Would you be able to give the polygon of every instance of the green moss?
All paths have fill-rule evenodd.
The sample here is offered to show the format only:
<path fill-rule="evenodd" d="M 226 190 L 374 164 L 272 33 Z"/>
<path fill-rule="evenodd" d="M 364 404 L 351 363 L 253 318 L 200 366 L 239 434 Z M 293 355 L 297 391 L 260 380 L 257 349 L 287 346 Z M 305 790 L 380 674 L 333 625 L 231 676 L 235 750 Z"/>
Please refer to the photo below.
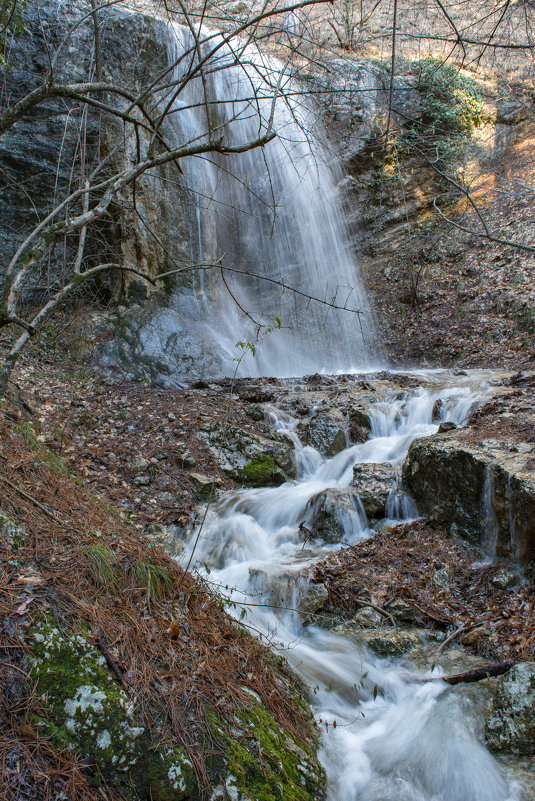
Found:
<path fill-rule="evenodd" d="M 279 471 L 276 463 L 272 454 L 261 454 L 256 456 L 241 469 L 244 477 L 244 481 L 252 486 L 264 486 L 273 483 L 275 477 Z"/>
<path fill-rule="evenodd" d="M 28 636 L 30 648 L 30 675 L 45 714 L 38 723 L 41 735 L 48 737 L 51 745 L 58 749 L 67 748 L 95 762 L 93 780 L 118 787 L 125 798 L 130 800 L 147 799 L 154 801 L 180 801 L 191 798 L 197 783 L 194 772 L 184 747 L 172 747 L 151 741 L 147 731 L 137 718 L 133 705 L 123 689 L 109 673 L 105 659 L 91 643 L 88 635 L 61 631 L 50 617 L 45 617 L 34 625 Z"/>
<path fill-rule="evenodd" d="M 191 763 L 184 748 L 179 747 L 172 749 L 161 749 L 147 765 L 146 772 L 144 779 L 150 787 L 151 801 L 179 801 L 190 798 L 196 787 L 196 777 Z"/>
<path fill-rule="evenodd" d="M 214 798 L 226 798 L 225 792 L 232 797 L 237 794 L 242 801 L 314 801 L 323 797 L 325 780 L 323 770 L 317 761 L 311 746 L 303 742 L 296 743 L 263 706 L 256 704 L 252 708 L 240 710 L 237 714 L 231 734 L 216 714 L 211 718 L 218 741 L 223 742 L 226 752 L 226 780 L 214 790 Z"/>
<path fill-rule="evenodd" d="M 50 619 L 46 618 L 34 627 L 29 635 L 32 651 L 30 675 L 43 702 L 47 713 L 41 729 L 49 736 L 57 747 L 66 747 L 87 758 L 94 758 L 100 775 L 106 780 L 120 781 L 121 774 L 125 774 L 140 761 L 143 754 L 142 739 L 144 728 L 136 725 L 133 715 L 133 708 L 124 691 L 108 672 L 105 660 L 84 635 L 60 631 Z"/>

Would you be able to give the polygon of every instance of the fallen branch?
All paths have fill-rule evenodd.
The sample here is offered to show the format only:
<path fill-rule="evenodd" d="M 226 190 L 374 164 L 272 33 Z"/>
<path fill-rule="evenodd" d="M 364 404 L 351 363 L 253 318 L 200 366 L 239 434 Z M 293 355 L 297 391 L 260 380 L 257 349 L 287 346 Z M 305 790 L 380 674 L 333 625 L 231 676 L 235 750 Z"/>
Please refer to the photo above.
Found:
<path fill-rule="evenodd" d="M 115 676 L 122 687 L 126 691 L 129 689 L 125 680 L 123 672 L 116 661 L 111 654 L 105 643 L 103 634 L 101 630 L 97 628 L 95 640 L 95 643 L 103 655 L 110 670 Z"/>
<path fill-rule="evenodd" d="M 55 514 L 51 512 L 42 504 L 36 499 L 13 483 L 6 478 L 5 476 L 1 475 L 0 478 L 3 481 L 10 487 L 17 492 L 23 497 L 28 500 L 36 506 L 51 519 L 58 523 L 62 522 Z"/>
<path fill-rule="evenodd" d="M 503 663 L 499 663 L 453 675 L 428 678 L 426 681 L 432 681 L 441 680 L 446 682 L 451 685 L 457 685 L 455 684 L 477 682 L 487 678 L 500 676 L 504 674 L 517 664 L 520 664 L 515 661 L 510 661 Z"/>
<path fill-rule="evenodd" d="M 376 611 L 383 616 L 388 618 L 391 622 L 394 628 L 396 625 L 395 621 L 392 615 L 382 608 L 370 602 L 363 599 L 356 598 L 353 602 L 357 604 L 362 607 L 367 607 L 371 608 Z"/>

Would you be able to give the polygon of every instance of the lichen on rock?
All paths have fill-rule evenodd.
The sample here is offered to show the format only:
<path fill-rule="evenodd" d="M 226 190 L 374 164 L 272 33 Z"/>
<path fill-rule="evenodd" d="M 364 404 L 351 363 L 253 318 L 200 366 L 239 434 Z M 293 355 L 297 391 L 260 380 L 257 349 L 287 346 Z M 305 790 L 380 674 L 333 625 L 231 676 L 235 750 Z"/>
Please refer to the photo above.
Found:
<path fill-rule="evenodd" d="M 44 714 L 40 727 L 55 748 L 67 748 L 95 762 L 95 780 L 107 782 L 119 787 L 125 798 L 133 800 L 149 798 L 155 801 L 178 801 L 189 798 L 196 783 L 192 766 L 183 747 L 162 747 L 152 742 L 145 726 L 141 724 L 133 704 L 124 690 L 110 674 L 105 659 L 90 641 L 90 635 L 60 630 L 52 619 L 45 617 L 34 625 L 28 636 L 30 677 L 36 684 L 36 692 L 40 697 Z"/>
<path fill-rule="evenodd" d="M 486 741 L 491 750 L 502 753 L 524 754 L 529 755 L 534 753 L 535 747 L 535 718 L 534 714 L 535 696 L 535 665 L 528 663 L 523 663 L 514 666 L 500 681 L 493 700 L 492 706 L 486 721 L 485 732 Z"/>

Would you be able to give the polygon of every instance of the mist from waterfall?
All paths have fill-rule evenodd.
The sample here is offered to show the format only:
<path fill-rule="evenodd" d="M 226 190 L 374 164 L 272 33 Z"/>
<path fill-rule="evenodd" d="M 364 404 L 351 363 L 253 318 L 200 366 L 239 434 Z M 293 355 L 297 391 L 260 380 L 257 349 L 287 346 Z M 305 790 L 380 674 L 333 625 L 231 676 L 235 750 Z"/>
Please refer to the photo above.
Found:
<path fill-rule="evenodd" d="M 166 136 L 173 146 L 205 141 L 211 126 L 213 138 L 233 147 L 253 141 L 265 132 L 271 118 L 277 137 L 263 147 L 232 155 L 210 153 L 181 161 L 193 205 L 190 254 L 192 263 L 222 263 L 226 269 L 223 275 L 217 267 L 197 272 L 192 289 L 177 289 L 170 303 L 191 338 L 201 344 L 197 359 L 206 375 L 244 375 L 299 375 L 319 371 L 332 372 L 377 367 L 381 361 L 376 342 L 372 317 L 344 223 L 337 188 L 342 179 L 341 170 L 318 141 L 326 136 L 316 116 L 303 104 L 303 95 L 279 65 L 250 46 L 231 49 L 226 44 L 208 60 L 203 73 L 186 82 L 180 93 L 164 100 L 172 106 L 166 122 Z M 169 84 L 176 82 L 220 41 L 214 36 L 195 53 L 193 35 L 183 26 L 169 25 L 169 63 L 177 63 Z M 357 310 L 362 314 L 333 309 L 332 305 Z M 309 297 L 319 298 L 331 306 L 318 303 Z"/>

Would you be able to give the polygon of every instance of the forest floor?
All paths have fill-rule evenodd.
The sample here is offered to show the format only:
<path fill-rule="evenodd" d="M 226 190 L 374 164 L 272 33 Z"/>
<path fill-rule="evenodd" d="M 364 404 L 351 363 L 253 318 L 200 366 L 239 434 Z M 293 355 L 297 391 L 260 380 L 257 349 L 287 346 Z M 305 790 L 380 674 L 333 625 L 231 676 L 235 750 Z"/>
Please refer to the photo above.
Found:
<path fill-rule="evenodd" d="M 484 226 L 476 213 L 464 199 L 445 212 L 454 223 L 475 233 L 468 233 L 445 223 L 430 208 L 421 219 L 412 221 L 404 232 L 403 243 L 396 253 L 378 254 L 377 258 L 363 258 L 363 266 L 377 316 L 379 334 L 389 358 L 395 363 L 415 366 L 533 368 L 535 361 L 535 253 L 481 237 Z M 477 176 L 471 188 L 471 195 L 490 232 L 498 239 L 535 246 L 534 186 L 535 182 L 535 132 L 531 130 L 522 134 L 488 171 Z M 422 171 L 422 182 L 428 180 Z"/>
<path fill-rule="evenodd" d="M 224 600 L 197 576 L 188 573 L 150 538 L 151 527 L 156 521 L 189 522 L 198 500 L 189 472 L 182 467 L 180 457 L 189 447 L 200 469 L 216 472 L 209 455 L 192 434 L 200 417 L 240 419 L 241 409 L 229 409 L 221 393 L 162 392 L 103 376 L 69 355 L 64 339 L 48 335 L 26 353 L 0 411 L 0 486 L 1 490 L 0 581 L 0 798 L 45 800 L 68 797 L 73 801 L 117 800 L 124 797 L 108 785 L 95 785 L 93 760 L 81 759 L 66 749 L 59 752 L 39 733 L 42 705 L 27 677 L 27 631 L 42 615 L 52 615 L 60 631 L 82 631 L 101 650 L 109 668 L 159 742 L 178 742 L 185 747 L 195 769 L 199 787 L 210 796 L 206 764 L 222 753 L 206 721 L 214 709 L 230 727 L 237 710 L 249 708 L 253 692 L 278 723 L 297 738 L 315 737 L 311 721 L 298 698 L 295 676 L 255 638 L 226 614 Z M 149 462 L 150 487 L 136 486 L 141 455 Z M 168 469 L 151 468 L 165 460 Z M 17 522 L 14 529 L 5 516 Z"/>

